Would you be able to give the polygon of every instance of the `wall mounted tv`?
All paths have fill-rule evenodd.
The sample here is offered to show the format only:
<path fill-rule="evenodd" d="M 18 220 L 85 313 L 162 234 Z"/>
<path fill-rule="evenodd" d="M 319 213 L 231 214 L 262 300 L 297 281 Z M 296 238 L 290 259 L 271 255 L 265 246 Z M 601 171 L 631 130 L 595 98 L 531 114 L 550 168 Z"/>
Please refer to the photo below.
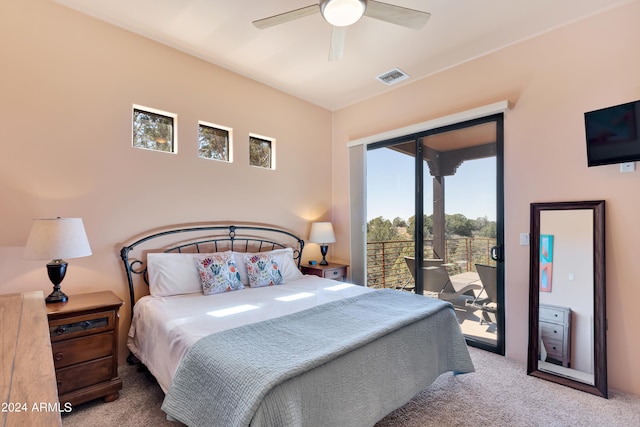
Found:
<path fill-rule="evenodd" d="M 594 166 L 618 163 L 640 161 L 640 101 L 636 101 L 584 113 L 585 124 L 588 166 Z"/>

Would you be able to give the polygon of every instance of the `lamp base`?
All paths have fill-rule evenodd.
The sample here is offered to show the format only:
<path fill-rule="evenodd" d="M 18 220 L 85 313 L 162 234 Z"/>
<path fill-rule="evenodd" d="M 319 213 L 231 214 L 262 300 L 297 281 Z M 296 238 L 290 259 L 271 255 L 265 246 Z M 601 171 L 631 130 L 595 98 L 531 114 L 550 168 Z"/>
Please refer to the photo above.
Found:
<path fill-rule="evenodd" d="M 50 295 L 45 298 L 45 301 L 47 304 L 52 303 L 64 302 L 68 301 L 68 296 L 61 291 L 58 285 L 58 289 L 57 290 L 54 286 L 54 290 Z"/>
<path fill-rule="evenodd" d="M 66 273 L 68 263 L 60 259 L 56 259 L 47 264 L 48 275 L 50 279 L 53 284 L 53 292 L 49 296 L 45 298 L 45 303 L 51 303 L 66 302 L 68 298 L 60 289 L 60 285 Z"/>
<path fill-rule="evenodd" d="M 321 245 L 320 247 L 323 258 L 321 262 L 319 264 L 324 266 L 328 265 L 328 263 L 325 258 L 328 251 L 328 245 Z"/>

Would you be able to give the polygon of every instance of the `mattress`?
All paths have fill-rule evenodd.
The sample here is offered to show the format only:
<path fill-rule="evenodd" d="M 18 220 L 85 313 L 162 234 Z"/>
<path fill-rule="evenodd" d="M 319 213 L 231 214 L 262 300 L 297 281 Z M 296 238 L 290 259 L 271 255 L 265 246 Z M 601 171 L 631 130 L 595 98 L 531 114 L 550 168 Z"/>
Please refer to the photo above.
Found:
<path fill-rule="evenodd" d="M 180 363 L 189 348 L 200 339 L 213 333 L 294 313 L 326 303 L 374 291 L 370 288 L 306 275 L 301 278 L 289 281 L 283 285 L 252 288 L 212 295 L 192 294 L 163 297 L 145 296 L 136 302 L 131 326 L 128 337 L 128 346 L 131 351 L 152 373 L 165 393 L 168 389 Z"/>

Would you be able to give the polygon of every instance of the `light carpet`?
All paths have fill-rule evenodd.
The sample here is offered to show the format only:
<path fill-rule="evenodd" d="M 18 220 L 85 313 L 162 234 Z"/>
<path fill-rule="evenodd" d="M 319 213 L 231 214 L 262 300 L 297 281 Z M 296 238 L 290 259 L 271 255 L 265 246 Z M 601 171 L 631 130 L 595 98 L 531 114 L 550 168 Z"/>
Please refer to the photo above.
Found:
<path fill-rule="evenodd" d="M 613 427 L 640 426 L 640 397 L 609 391 L 610 399 L 605 399 L 526 375 L 526 367 L 522 364 L 482 350 L 470 348 L 470 353 L 476 368 L 476 373 L 454 376 L 450 373 L 443 374 L 429 387 L 404 406 L 391 413 L 379 422 L 376 427 L 481 426 L 512 427 L 547 426 L 600 426 Z M 99 400 L 76 406 L 71 413 L 62 415 L 63 427 L 106 426 L 165 426 L 178 427 L 183 424 L 167 421 L 160 408 L 164 394 L 151 375 L 132 366 L 121 366 L 120 373 L 124 386 L 118 400 L 106 404 Z"/>

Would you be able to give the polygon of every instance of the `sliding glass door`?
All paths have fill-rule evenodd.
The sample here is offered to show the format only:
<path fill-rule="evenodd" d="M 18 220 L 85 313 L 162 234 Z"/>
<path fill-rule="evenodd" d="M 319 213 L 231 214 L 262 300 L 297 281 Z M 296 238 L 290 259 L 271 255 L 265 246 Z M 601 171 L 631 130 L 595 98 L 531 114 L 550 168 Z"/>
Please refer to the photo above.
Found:
<path fill-rule="evenodd" d="M 464 334 L 472 345 L 504 353 L 503 261 L 501 257 L 503 221 L 502 184 L 502 114 L 368 145 L 366 155 L 366 282 L 369 287 L 391 288 L 446 300 L 453 304 Z"/>
<path fill-rule="evenodd" d="M 414 281 L 406 263 L 405 257 L 415 257 L 415 227 L 413 222 L 416 206 L 415 152 L 416 140 L 407 140 L 383 145 L 378 148 L 368 150 L 366 160 L 367 167 L 366 184 L 367 191 L 366 208 L 367 219 L 366 240 L 367 286 L 381 288 L 391 287 L 414 290 Z"/>

